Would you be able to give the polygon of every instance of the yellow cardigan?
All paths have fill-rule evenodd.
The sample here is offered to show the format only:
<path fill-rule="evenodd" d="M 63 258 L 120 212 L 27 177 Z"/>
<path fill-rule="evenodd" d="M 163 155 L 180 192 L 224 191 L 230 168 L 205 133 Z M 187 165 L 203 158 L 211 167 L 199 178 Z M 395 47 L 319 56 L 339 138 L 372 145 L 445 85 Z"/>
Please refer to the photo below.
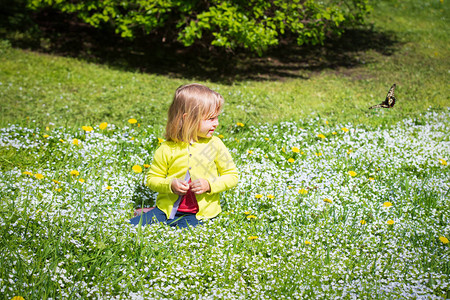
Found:
<path fill-rule="evenodd" d="M 179 196 L 171 191 L 171 182 L 173 178 L 184 179 L 187 170 L 189 169 L 192 181 L 201 178 L 205 179 L 210 183 L 211 192 L 198 195 L 196 197 L 200 209 L 195 218 L 202 219 L 213 218 L 221 212 L 219 193 L 232 188 L 237 185 L 238 179 L 238 172 L 230 154 L 223 142 L 217 137 L 213 136 L 212 138 L 200 138 L 199 141 L 191 144 L 181 142 L 177 143 L 165 140 L 155 152 L 152 164 L 147 174 L 147 186 L 151 189 L 159 193 L 156 202 L 157 207 L 163 211 L 168 218 L 175 202 Z"/>

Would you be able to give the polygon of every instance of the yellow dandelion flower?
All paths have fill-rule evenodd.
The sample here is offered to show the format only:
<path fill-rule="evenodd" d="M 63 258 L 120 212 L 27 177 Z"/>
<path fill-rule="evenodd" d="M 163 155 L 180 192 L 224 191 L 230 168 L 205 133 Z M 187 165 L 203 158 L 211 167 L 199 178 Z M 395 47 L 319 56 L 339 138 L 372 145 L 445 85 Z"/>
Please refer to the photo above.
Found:
<path fill-rule="evenodd" d="M 58 140 L 62 143 L 66 143 L 65 142 L 63 139 L 60 139 Z"/>
<path fill-rule="evenodd" d="M 447 165 L 447 161 L 443 159 L 439 159 L 439 161 L 442 165 L 446 166 Z"/>
<path fill-rule="evenodd" d="M 330 123 L 326 120 L 325 119 L 325 124 L 328 125 Z"/>
<path fill-rule="evenodd" d="M 267 137 L 263 138 L 267 141 L 270 141 L 270 138 Z"/>
<path fill-rule="evenodd" d="M 288 161 L 289 163 L 293 163 L 295 160 L 293 158 L 289 158 Z"/>
<path fill-rule="evenodd" d="M 323 201 L 327 203 L 332 203 L 332 200 L 331 200 L 327 198 L 323 199 Z"/>
<path fill-rule="evenodd" d="M 238 144 L 240 141 L 240 140 L 236 138 L 235 139 L 235 140 Z"/>
<path fill-rule="evenodd" d="M 448 244 L 449 242 L 449 241 L 446 237 L 442 236 L 440 236 L 439 239 L 443 244 Z"/>
<path fill-rule="evenodd" d="M 358 174 L 356 172 L 352 171 L 348 171 L 348 174 L 353 177 L 354 177 Z"/>
<path fill-rule="evenodd" d="M 266 158 L 270 157 L 266 154 L 263 156 Z"/>
<path fill-rule="evenodd" d="M 77 180 L 81 183 L 84 183 L 86 181 L 82 178 L 81 178 Z"/>
<path fill-rule="evenodd" d="M 303 151 L 299 154 L 304 155 L 305 153 Z"/>
<path fill-rule="evenodd" d="M 269 195 L 268 193 L 267 198 L 272 199 L 276 198 L 275 197 L 274 195 L 270 194 Z"/>
<path fill-rule="evenodd" d="M 112 186 L 108 186 L 110 185 L 106 186 L 105 190 L 106 189 L 107 190 L 111 190 L 112 188 Z"/>
<path fill-rule="evenodd" d="M 14 297 L 10 299 L 12 300 L 23 300 L 25 299 L 21 296 L 14 296 Z"/>
<path fill-rule="evenodd" d="M 132 168 L 132 170 L 136 173 L 141 173 L 142 171 L 142 167 L 139 165 L 134 165 Z"/>
<path fill-rule="evenodd" d="M 295 147 L 292 147 L 292 152 L 297 153 L 301 152 L 300 151 L 299 148 Z"/>
<path fill-rule="evenodd" d="M 91 126 L 82 126 L 82 129 L 87 132 L 89 132 L 93 130 L 93 127 Z"/>
<path fill-rule="evenodd" d="M 37 173 L 34 175 L 36 179 L 37 178 L 39 180 L 43 179 L 44 177 L 45 176 L 39 173 Z"/>
<path fill-rule="evenodd" d="M 158 143 L 163 143 L 164 141 L 164 139 L 160 138 L 158 138 Z"/>
<path fill-rule="evenodd" d="M 46 134 L 42 136 L 45 138 L 48 138 L 49 136 L 50 135 Z"/>
<path fill-rule="evenodd" d="M 57 192 L 61 192 L 62 190 L 62 188 L 58 188 L 57 191 Z"/>
<path fill-rule="evenodd" d="M 221 139 L 225 138 L 224 137 L 224 135 L 220 134 L 217 136 Z"/>
<path fill-rule="evenodd" d="M 33 176 L 33 173 L 28 171 L 24 171 L 22 174 L 30 176 Z"/>
<path fill-rule="evenodd" d="M 316 136 L 322 139 L 325 139 L 326 138 L 325 135 L 321 134 L 319 134 Z"/>
<path fill-rule="evenodd" d="M 257 199 L 259 199 L 263 197 L 263 195 L 261 194 L 256 194 L 255 197 Z"/>
<path fill-rule="evenodd" d="M 292 186 L 288 186 L 288 189 L 292 189 L 294 187 Z"/>
<path fill-rule="evenodd" d="M 250 212 L 247 211 L 243 213 L 246 215 L 250 215 Z"/>
<path fill-rule="evenodd" d="M 142 125 L 139 123 L 138 122 L 137 127 L 140 127 Z"/>
<path fill-rule="evenodd" d="M 374 178 L 372 177 L 367 178 L 371 181 L 374 181 Z"/>
<path fill-rule="evenodd" d="M 108 123 L 106 122 L 102 122 L 99 126 L 100 129 L 103 130 L 107 128 Z"/>
<path fill-rule="evenodd" d="M 149 168 L 150 166 L 150 164 L 144 164 L 144 166 L 143 164 L 144 168 Z"/>
<path fill-rule="evenodd" d="M 249 219 L 256 219 L 258 218 L 254 215 L 248 215 L 247 218 L 247 219 L 251 220 Z"/>
<path fill-rule="evenodd" d="M 351 150 L 350 148 L 347 152 L 347 154 L 349 154 L 353 152 L 352 148 Z"/>
<path fill-rule="evenodd" d="M 244 127 L 244 124 L 240 122 L 237 122 L 236 125 L 242 127 Z"/>
<path fill-rule="evenodd" d="M 54 179 L 51 181 L 56 184 L 60 184 L 60 182 Z"/>
<path fill-rule="evenodd" d="M 248 154 L 252 154 L 254 152 L 252 150 L 248 150 L 247 152 Z"/>
<path fill-rule="evenodd" d="M 349 129 L 345 127 L 344 127 L 340 129 L 343 131 L 346 132 L 350 131 L 349 130 Z"/>
<path fill-rule="evenodd" d="M 134 140 L 135 138 L 136 137 L 131 137 L 130 140 Z"/>
<path fill-rule="evenodd" d="M 258 236 L 250 236 L 249 235 L 248 240 L 254 240 L 258 239 Z"/>
<path fill-rule="evenodd" d="M 387 221 L 388 226 L 389 225 L 393 225 L 395 223 L 394 220 L 391 219 Z"/>
<path fill-rule="evenodd" d="M 285 147 L 282 147 L 281 151 L 285 153 L 286 151 L 285 152 Z"/>
<path fill-rule="evenodd" d="M 74 146 L 75 145 L 78 146 L 79 144 L 79 140 L 75 138 L 74 138 L 72 142 Z"/>
<path fill-rule="evenodd" d="M 391 207 L 392 205 L 392 203 L 390 202 L 384 202 L 383 205 L 383 207 Z"/>
<path fill-rule="evenodd" d="M 322 156 L 322 153 L 320 152 L 316 152 L 315 155 L 319 157 L 320 156 Z"/>
<path fill-rule="evenodd" d="M 46 127 L 45 130 L 48 131 L 51 129 L 48 127 Z"/>
<path fill-rule="evenodd" d="M 305 245 L 311 245 L 311 242 L 307 240 L 305 240 L 304 244 L 305 242 Z"/>
<path fill-rule="evenodd" d="M 335 131 L 332 132 L 333 135 L 337 135 L 337 132 Z"/>
<path fill-rule="evenodd" d="M 132 124 L 136 124 L 137 122 L 137 120 L 133 118 L 130 118 L 128 121 L 128 123 Z"/>
<path fill-rule="evenodd" d="M 365 220 L 361 220 L 360 222 L 363 226 L 364 224 L 365 226 L 366 222 Z"/>
<path fill-rule="evenodd" d="M 305 195 L 306 194 L 308 193 L 308 190 L 301 188 L 303 189 L 299 189 L 298 193 L 301 194 Z"/>
<path fill-rule="evenodd" d="M 71 172 L 70 170 L 70 175 L 74 176 L 78 176 L 79 174 L 80 173 L 76 170 L 72 170 Z"/>

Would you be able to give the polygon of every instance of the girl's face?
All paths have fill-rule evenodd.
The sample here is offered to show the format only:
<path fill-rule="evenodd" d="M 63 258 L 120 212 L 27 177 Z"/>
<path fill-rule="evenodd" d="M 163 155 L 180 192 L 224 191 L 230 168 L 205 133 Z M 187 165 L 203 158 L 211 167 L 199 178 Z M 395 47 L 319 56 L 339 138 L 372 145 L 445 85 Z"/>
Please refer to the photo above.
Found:
<path fill-rule="evenodd" d="M 199 126 L 198 133 L 198 137 L 205 138 L 211 138 L 217 126 L 219 125 L 218 116 L 214 116 L 210 118 L 205 120 L 201 120 Z"/>

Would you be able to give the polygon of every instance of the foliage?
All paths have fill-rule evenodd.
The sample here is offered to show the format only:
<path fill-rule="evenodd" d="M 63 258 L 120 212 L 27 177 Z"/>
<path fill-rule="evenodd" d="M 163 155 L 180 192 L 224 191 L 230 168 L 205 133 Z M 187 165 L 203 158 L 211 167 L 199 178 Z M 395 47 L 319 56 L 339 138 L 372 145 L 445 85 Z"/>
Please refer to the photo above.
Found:
<path fill-rule="evenodd" d="M 262 0 L 243 1 L 239 0 L 219 0 L 213 1 L 193 0 L 164 0 L 154 1 L 144 0 L 122 1 L 111 1 L 29 0 L 29 7 L 36 10 L 46 7 L 52 7 L 64 13 L 74 14 L 87 23 L 95 27 L 101 27 L 107 24 L 112 26 L 118 34 L 126 38 L 136 38 L 140 33 L 161 35 L 163 39 L 171 41 L 175 39 L 187 46 L 197 43 L 230 49 L 235 49 L 240 47 L 248 49 L 261 55 L 268 48 L 279 44 L 281 40 L 294 40 L 300 45 L 322 43 L 328 34 L 341 34 L 346 28 L 363 23 L 364 19 L 370 10 L 367 0 L 322 1 L 304 0 L 291 1 L 281 0 L 266 1 Z"/>

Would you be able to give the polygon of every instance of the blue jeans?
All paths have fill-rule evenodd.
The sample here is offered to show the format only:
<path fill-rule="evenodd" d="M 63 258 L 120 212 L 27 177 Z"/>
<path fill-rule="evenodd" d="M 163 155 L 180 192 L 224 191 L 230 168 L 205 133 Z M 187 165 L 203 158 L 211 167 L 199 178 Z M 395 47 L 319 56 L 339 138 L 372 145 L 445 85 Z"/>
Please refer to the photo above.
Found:
<path fill-rule="evenodd" d="M 189 225 L 194 227 L 203 223 L 197 219 L 194 213 L 177 212 L 174 219 L 167 219 L 166 214 L 157 207 L 152 210 L 130 219 L 130 223 L 137 226 L 142 218 L 142 226 L 149 224 L 160 223 L 164 223 L 170 226 L 174 227 L 178 226 L 180 228 L 185 228 L 189 226 Z"/>

